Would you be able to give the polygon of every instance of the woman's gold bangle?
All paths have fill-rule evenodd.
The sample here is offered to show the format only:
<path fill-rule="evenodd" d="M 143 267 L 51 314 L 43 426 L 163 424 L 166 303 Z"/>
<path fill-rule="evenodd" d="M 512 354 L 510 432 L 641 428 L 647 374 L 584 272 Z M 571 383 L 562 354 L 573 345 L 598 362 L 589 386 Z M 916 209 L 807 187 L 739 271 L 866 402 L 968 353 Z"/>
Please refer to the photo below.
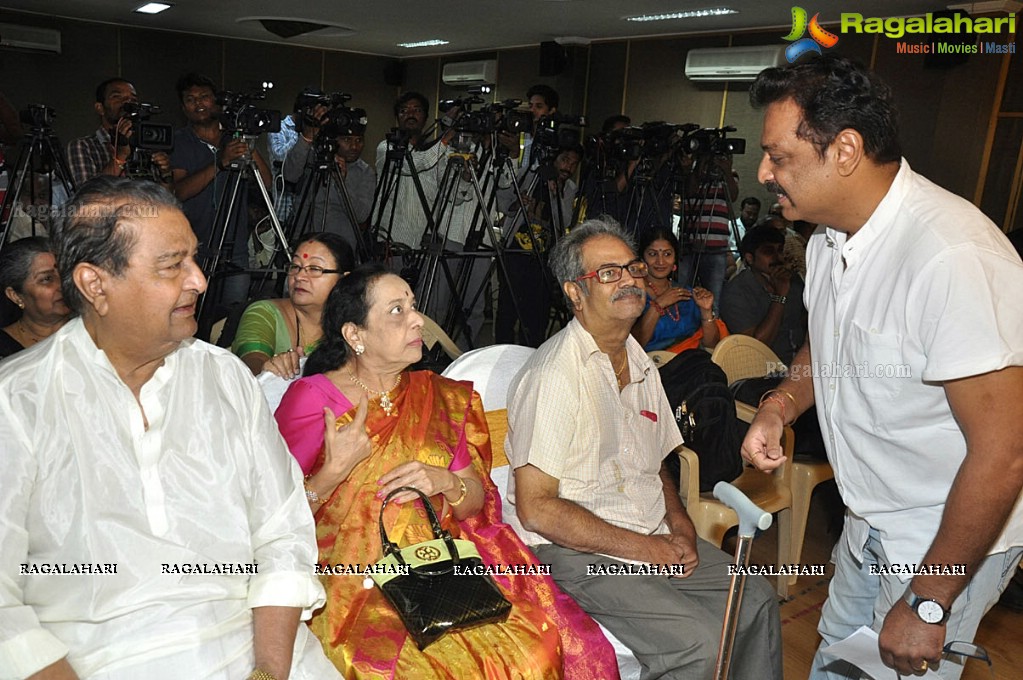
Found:
<path fill-rule="evenodd" d="M 465 480 L 459 476 L 460 493 L 459 497 L 454 501 L 449 501 L 449 505 L 453 507 L 457 507 L 464 501 L 467 496 L 467 486 Z"/>

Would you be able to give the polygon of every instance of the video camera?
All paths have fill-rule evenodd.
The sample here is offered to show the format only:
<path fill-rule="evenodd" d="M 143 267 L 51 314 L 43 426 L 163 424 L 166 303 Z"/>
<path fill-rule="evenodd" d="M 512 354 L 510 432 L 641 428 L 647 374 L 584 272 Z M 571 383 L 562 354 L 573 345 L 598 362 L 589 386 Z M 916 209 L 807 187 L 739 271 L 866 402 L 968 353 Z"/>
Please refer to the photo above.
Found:
<path fill-rule="evenodd" d="M 737 131 L 733 125 L 720 128 L 705 128 L 693 130 L 683 139 L 683 149 L 692 156 L 734 155 L 745 153 L 746 143 L 745 139 L 727 137 L 727 133 Z"/>
<path fill-rule="evenodd" d="M 533 146 L 549 150 L 563 149 L 578 146 L 581 140 L 581 128 L 587 125 L 585 116 L 577 116 L 556 112 L 538 119 L 533 136 Z"/>
<path fill-rule="evenodd" d="M 388 150 L 388 154 L 395 153 L 398 160 L 402 159 L 411 142 L 412 133 L 408 130 L 403 128 L 393 127 L 385 135 Z"/>
<path fill-rule="evenodd" d="M 225 90 L 217 93 L 216 102 L 221 108 L 219 119 L 224 129 L 235 134 L 254 137 L 264 132 L 280 132 L 281 114 L 279 110 L 263 109 L 254 106 L 251 102 L 265 99 L 267 91 L 272 87 L 272 83 L 265 83 L 258 91 L 237 93 Z"/>
<path fill-rule="evenodd" d="M 169 124 L 159 124 L 147 122 L 152 115 L 161 113 L 161 109 L 158 105 L 136 102 L 128 102 L 122 105 L 121 112 L 122 116 L 131 120 L 133 131 L 131 138 L 131 148 L 152 151 L 170 151 L 173 147 L 173 127 Z"/>
<path fill-rule="evenodd" d="M 29 126 L 33 129 L 47 129 L 51 127 L 56 114 L 54 109 L 42 104 L 30 104 L 27 108 L 19 112 L 19 118 L 21 123 Z"/>
<path fill-rule="evenodd" d="M 591 153 L 602 153 L 606 155 L 606 160 L 615 163 L 626 163 L 644 158 L 656 158 L 671 150 L 674 144 L 683 139 L 685 135 L 700 128 L 695 124 L 674 124 L 661 121 L 645 122 L 640 126 L 627 127 L 593 136 L 586 141 Z"/>
<path fill-rule="evenodd" d="M 363 134 L 368 121 L 366 111 L 361 108 L 351 108 L 345 105 L 353 98 L 350 94 L 339 92 L 326 94 L 316 91 L 303 91 L 296 99 L 294 110 L 300 115 L 303 124 L 312 127 L 320 127 L 320 136 L 332 139 L 343 136 Z M 325 120 L 313 118 L 312 112 L 318 106 L 323 106 L 327 108 Z"/>
<path fill-rule="evenodd" d="M 474 112 L 473 107 L 486 101 L 478 94 L 488 92 L 490 89 L 470 88 L 468 97 L 440 101 L 441 111 L 447 111 L 456 106 L 461 110 L 456 118 L 444 122 L 457 131 L 480 135 L 498 132 L 505 132 L 516 135 L 528 131 L 532 128 L 532 117 L 529 112 L 516 110 L 523 101 L 516 99 L 509 99 L 484 106 Z"/>

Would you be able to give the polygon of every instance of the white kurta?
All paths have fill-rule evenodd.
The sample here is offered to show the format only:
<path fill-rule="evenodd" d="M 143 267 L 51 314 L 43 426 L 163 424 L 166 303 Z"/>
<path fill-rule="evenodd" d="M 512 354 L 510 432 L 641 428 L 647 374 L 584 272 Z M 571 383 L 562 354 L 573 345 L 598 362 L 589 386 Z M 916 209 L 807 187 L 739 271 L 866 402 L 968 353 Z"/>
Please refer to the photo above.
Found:
<path fill-rule="evenodd" d="M 227 351 L 192 339 L 183 342 L 140 390 L 148 428 L 134 396 L 93 341 L 77 318 L 48 340 L 0 364 L 0 628 L 0 678 L 23 678 L 66 655 L 80 676 L 130 677 L 137 664 L 148 663 L 145 678 L 222 677 L 214 672 L 230 667 L 252 670 L 252 607 L 265 606 L 303 607 L 308 615 L 324 602 L 324 591 L 311 570 L 316 558 L 314 527 L 302 487 L 301 472 L 288 452 L 254 380 L 241 363 Z M 54 566 L 115 565 L 116 573 L 68 574 L 30 573 Z M 243 573 L 193 573 L 220 568 Z M 305 626 L 300 626 L 299 648 L 306 643 Z"/>

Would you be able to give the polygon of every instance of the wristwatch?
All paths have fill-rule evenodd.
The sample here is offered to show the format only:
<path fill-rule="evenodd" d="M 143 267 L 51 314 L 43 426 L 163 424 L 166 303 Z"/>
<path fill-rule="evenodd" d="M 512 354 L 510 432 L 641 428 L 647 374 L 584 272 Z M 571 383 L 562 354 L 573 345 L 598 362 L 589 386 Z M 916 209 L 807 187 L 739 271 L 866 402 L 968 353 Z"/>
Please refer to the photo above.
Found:
<path fill-rule="evenodd" d="M 903 598 L 906 603 L 917 615 L 924 623 L 935 625 L 941 625 L 950 617 L 950 611 L 945 609 L 942 604 L 933 599 L 923 598 L 913 593 L 911 587 L 907 587 Z"/>
<path fill-rule="evenodd" d="M 787 300 L 787 296 L 771 294 L 770 297 L 770 301 L 773 303 L 777 303 L 785 305 Z"/>

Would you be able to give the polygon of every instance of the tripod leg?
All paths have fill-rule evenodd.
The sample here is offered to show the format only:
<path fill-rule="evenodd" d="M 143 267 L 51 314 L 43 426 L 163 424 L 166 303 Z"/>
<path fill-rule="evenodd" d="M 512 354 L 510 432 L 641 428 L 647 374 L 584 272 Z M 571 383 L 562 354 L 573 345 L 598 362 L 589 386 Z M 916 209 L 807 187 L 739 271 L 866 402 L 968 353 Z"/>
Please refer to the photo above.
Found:
<path fill-rule="evenodd" d="M 200 326 L 199 337 L 208 337 L 204 331 L 204 321 L 208 327 L 213 325 L 208 316 L 207 302 L 212 298 L 223 298 L 223 294 L 215 295 L 214 292 L 218 285 L 222 286 L 223 273 L 220 266 L 221 257 L 228 229 L 236 212 L 237 196 L 241 183 L 242 169 L 232 169 L 228 187 L 221 196 L 215 216 L 208 246 L 211 250 L 204 259 L 202 268 L 210 284 L 206 291 L 200 296 L 196 311 Z"/>
<path fill-rule="evenodd" d="M 3 231 L 0 235 L 0 251 L 3 247 L 12 227 L 16 212 L 15 208 L 20 204 L 20 197 L 25 181 L 31 167 L 31 161 L 34 154 L 34 144 L 33 140 L 28 140 L 24 145 L 20 156 L 15 167 L 15 172 L 11 175 L 13 184 L 9 184 L 0 209 L 0 214 L 4 219 Z"/>

